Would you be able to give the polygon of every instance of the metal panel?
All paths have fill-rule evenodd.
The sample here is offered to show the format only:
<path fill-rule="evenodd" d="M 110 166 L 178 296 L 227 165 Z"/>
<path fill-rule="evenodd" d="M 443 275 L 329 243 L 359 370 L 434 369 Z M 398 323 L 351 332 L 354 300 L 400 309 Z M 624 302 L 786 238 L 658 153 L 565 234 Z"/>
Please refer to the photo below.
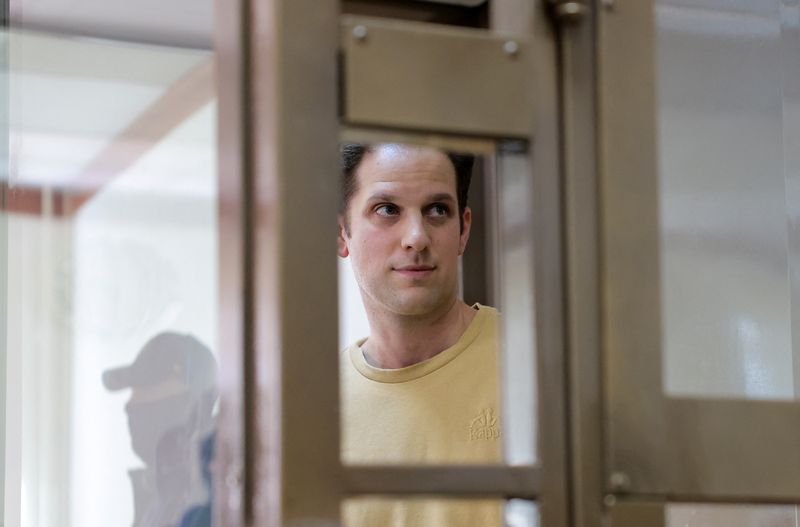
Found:
<path fill-rule="evenodd" d="M 602 296 L 609 459 L 607 486 L 613 492 L 656 495 L 675 500 L 750 502 L 800 502 L 800 403 L 723 400 L 668 399 L 662 389 L 658 190 L 655 149 L 654 44 L 653 2 L 649 0 L 618 0 L 612 9 L 602 10 L 599 31 L 600 74 L 599 78 L 601 182 Z"/>
<path fill-rule="evenodd" d="M 609 527 L 665 527 L 665 516 L 663 503 L 631 502 L 617 502 L 609 508 Z"/>
<path fill-rule="evenodd" d="M 504 38 L 484 31 L 408 22 L 389 21 L 364 17 L 345 17 L 342 28 L 343 66 L 343 115 L 348 124 L 436 131 L 500 137 L 529 137 L 533 123 L 534 91 L 532 69 L 533 52 L 525 38 Z"/>
<path fill-rule="evenodd" d="M 541 492 L 541 475 L 538 469 L 530 467 L 476 466 L 348 466 L 345 471 L 344 478 L 349 493 L 353 495 L 380 494 L 410 494 L 414 495 L 427 494 L 477 496 L 501 496 L 505 498 L 537 499 Z"/>

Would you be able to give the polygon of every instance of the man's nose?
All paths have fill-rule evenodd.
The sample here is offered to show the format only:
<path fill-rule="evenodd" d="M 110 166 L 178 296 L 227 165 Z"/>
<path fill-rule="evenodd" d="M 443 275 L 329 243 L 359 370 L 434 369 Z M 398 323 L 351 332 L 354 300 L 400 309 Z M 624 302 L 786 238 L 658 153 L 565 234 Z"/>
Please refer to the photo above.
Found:
<path fill-rule="evenodd" d="M 403 237 L 402 244 L 404 249 L 411 249 L 417 252 L 425 250 L 430 245 L 430 238 L 424 220 L 421 215 L 417 215 L 408 218 Z"/>

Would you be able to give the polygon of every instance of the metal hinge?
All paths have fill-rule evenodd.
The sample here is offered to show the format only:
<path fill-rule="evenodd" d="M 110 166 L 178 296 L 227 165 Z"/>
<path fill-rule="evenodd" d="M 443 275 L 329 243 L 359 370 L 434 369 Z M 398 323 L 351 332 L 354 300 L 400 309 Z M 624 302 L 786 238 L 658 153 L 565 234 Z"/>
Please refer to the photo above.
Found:
<path fill-rule="evenodd" d="M 589 8 L 587 4 L 588 0 L 549 0 L 550 8 L 553 18 L 560 24 L 575 24 L 581 22 L 587 15 Z"/>

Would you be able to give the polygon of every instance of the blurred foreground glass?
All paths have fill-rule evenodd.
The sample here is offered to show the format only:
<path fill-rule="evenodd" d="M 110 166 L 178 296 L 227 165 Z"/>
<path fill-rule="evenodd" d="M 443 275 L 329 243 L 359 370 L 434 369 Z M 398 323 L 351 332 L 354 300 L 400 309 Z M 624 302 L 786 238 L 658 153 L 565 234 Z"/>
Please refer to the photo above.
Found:
<path fill-rule="evenodd" d="M 656 0 L 659 181 L 660 189 L 664 388 L 669 395 L 761 399 L 795 399 L 800 393 L 800 310 L 800 149 L 800 4 L 795 0 L 747 2 L 736 0 Z"/>
<path fill-rule="evenodd" d="M 216 118 L 212 52 L 13 31 L 4 35 L 8 51 L 4 79 L 10 119 L 10 172 L 3 175 L 5 237 L 2 267 L 7 275 L 4 398 L 4 525 L 105 527 L 109 525 L 208 525 L 209 484 L 217 394 L 217 257 Z"/>

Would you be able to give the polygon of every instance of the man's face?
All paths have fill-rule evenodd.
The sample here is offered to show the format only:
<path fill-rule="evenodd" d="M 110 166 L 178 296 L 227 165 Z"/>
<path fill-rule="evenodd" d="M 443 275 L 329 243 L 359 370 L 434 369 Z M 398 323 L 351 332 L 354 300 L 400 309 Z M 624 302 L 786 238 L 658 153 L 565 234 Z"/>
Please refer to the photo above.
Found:
<path fill-rule="evenodd" d="M 457 296 L 458 257 L 465 250 L 471 223 L 471 212 L 467 208 L 464 215 L 464 227 L 461 231 L 458 215 L 455 169 L 447 156 L 436 149 L 383 144 L 364 156 L 356 171 L 357 189 L 348 205 L 349 233 L 344 229 L 344 219 L 340 220 L 339 256 L 352 258 L 352 265 L 366 307 L 403 315 L 425 315 L 449 309 Z"/>

